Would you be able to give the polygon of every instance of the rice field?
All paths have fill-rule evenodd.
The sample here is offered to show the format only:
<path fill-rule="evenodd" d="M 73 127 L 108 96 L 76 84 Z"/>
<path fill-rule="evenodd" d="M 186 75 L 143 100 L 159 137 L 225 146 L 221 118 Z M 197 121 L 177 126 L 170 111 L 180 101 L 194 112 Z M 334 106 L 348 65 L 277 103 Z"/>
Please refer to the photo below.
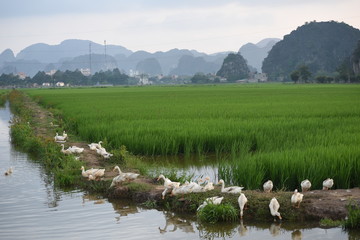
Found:
<path fill-rule="evenodd" d="M 167 86 L 132 87 L 110 88 L 47 89 L 25 90 L 29 95 L 37 98 L 41 104 L 54 109 L 64 120 L 65 127 L 89 142 L 105 140 L 108 149 L 117 149 L 124 144 L 132 153 L 144 155 L 171 155 L 216 154 L 219 160 L 219 176 L 229 183 L 240 184 L 249 189 L 260 188 L 265 180 L 269 179 L 273 180 L 275 187 L 290 189 L 299 188 L 299 182 L 306 178 L 313 182 L 313 188 L 321 188 L 322 181 L 328 177 L 334 178 L 336 188 L 360 186 L 360 160 L 360 85 L 320 85 L 312 84 L 306 85 L 284 84 L 250 84 L 246 85 Z"/>

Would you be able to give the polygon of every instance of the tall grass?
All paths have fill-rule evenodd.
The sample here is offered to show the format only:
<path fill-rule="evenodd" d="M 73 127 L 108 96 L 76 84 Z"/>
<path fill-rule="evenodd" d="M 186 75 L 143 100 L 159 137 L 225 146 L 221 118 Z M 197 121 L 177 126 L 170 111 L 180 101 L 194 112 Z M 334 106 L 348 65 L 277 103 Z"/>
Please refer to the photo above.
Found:
<path fill-rule="evenodd" d="M 229 182 L 240 184 L 250 188 L 259 188 L 265 180 L 272 179 L 277 188 L 297 188 L 300 181 L 308 177 L 313 183 L 314 188 L 319 188 L 322 180 L 328 177 L 334 178 L 336 187 L 348 187 L 359 186 L 359 180 L 355 177 L 360 171 L 360 133 L 360 85 L 294 85 L 266 84 L 264 85 L 233 85 L 170 87 L 134 87 L 130 88 L 26 90 L 30 95 L 37 98 L 40 103 L 56 111 L 68 130 L 88 141 L 98 141 L 106 138 L 108 148 L 116 149 L 125 144 L 132 153 L 146 155 L 185 155 L 214 153 L 219 156 L 227 155 L 232 160 L 230 165 L 221 160 L 219 175 Z"/>

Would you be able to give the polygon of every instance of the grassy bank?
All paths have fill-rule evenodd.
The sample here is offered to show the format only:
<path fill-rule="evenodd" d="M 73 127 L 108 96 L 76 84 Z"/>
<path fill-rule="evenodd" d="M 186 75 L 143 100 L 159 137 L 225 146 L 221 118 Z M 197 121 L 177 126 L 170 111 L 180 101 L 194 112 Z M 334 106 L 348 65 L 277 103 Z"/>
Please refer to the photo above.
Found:
<path fill-rule="evenodd" d="M 105 138 L 110 149 L 116 149 L 125 144 L 132 153 L 147 155 L 189 155 L 193 153 L 202 154 L 212 153 L 217 155 L 220 163 L 219 176 L 227 182 L 242 185 L 249 189 L 259 189 L 266 180 L 272 179 L 276 189 L 291 189 L 298 188 L 301 181 L 306 178 L 310 179 L 315 189 L 320 189 L 323 180 L 329 177 L 334 179 L 336 188 L 359 187 L 360 159 L 359 139 L 360 123 L 360 85 L 312 85 L 257 84 L 250 85 L 179 86 L 167 87 L 147 87 L 84 89 L 66 89 L 26 90 L 32 97 L 55 113 L 67 128 L 83 139 L 90 142 Z"/>

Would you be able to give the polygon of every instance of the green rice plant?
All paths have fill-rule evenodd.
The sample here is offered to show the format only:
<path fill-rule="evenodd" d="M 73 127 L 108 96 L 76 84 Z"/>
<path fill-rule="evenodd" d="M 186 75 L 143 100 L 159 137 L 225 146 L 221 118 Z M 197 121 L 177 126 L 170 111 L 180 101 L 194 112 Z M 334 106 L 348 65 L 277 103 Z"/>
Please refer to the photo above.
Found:
<path fill-rule="evenodd" d="M 356 203 L 352 202 L 350 202 L 347 206 L 348 214 L 347 218 L 344 223 L 344 228 L 347 229 L 359 229 L 360 227 L 360 208 Z"/>
<path fill-rule="evenodd" d="M 39 99 L 40 103 L 56 112 L 57 120 L 67 130 L 90 142 L 106 140 L 106 149 L 117 151 L 123 144 L 133 154 L 148 156 L 165 156 L 176 155 L 185 156 L 211 154 L 218 156 L 219 174 L 226 182 L 239 184 L 251 189 L 261 188 L 264 181 L 270 179 L 274 182 L 276 189 L 290 189 L 299 188 L 299 183 L 306 178 L 313 182 L 313 189 L 319 189 L 323 180 L 330 177 L 335 180 L 335 188 L 360 187 L 360 181 L 357 177 L 360 173 L 360 140 L 359 136 L 360 122 L 359 85 L 341 85 L 337 84 L 321 85 L 314 84 L 305 85 L 263 84 L 261 85 L 211 85 L 181 87 L 177 86 L 113 88 L 81 89 L 36 89 L 24 90 L 31 96 Z M 150 170 L 147 166 L 136 163 L 141 169 L 141 173 Z M 126 159 L 129 163 L 136 160 Z"/>
<path fill-rule="evenodd" d="M 217 205 L 213 204 L 209 204 L 205 206 L 205 207 L 198 211 L 197 215 L 200 221 L 206 222 L 209 223 L 214 224 L 218 222 L 233 222 L 237 220 L 238 218 L 238 212 L 232 205 L 228 204 L 223 204 Z"/>

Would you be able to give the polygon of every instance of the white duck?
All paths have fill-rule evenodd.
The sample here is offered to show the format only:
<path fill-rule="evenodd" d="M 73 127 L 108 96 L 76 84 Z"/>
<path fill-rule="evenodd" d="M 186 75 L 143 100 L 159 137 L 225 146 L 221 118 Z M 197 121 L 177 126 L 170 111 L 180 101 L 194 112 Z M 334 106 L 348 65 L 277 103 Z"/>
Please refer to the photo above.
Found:
<path fill-rule="evenodd" d="M 95 150 L 99 148 L 99 149 L 103 147 L 101 147 L 101 143 L 103 143 L 104 142 L 100 141 L 98 143 L 94 143 L 88 144 L 88 145 L 90 149 L 91 150 Z"/>
<path fill-rule="evenodd" d="M 82 176 L 85 177 L 87 177 L 88 179 L 89 175 L 93 175 L 94 177 L 94 173 L 100 169 L 94 169 L 92 168 L 85 171 L 85 169 L 83 165 L 81 168 L 82 172 Z"/>
<path fill-rule="evenodd" d="M 303 194 L 299 193 L 297 189 L 295 189 L 295 190 L 291 197 L 291 203 L 292 203 L 294 207 L 299 208 L 300 204 L 303 199 Z"/>
<path fill-rule="evenodd" d="M 76 146 L 72 146 L 68 148 L 72 153 L 82 153 L 84 150 L 84 148 L 81 148 Z"/>
<path fill-rule="evenodd" d="M 57 131 L 56 134 L 54 138 L 55 142 L 66 142 L 66 137 L 58 135 Z"/>
<path fill-rule="evenodd" d="M 98 169 L 98 170 L 92 173 L 93 174 L 90 174 L 94 176 L 96 180 L 100 180 L 100 178 L 104 176 L 105 172 L 105 169 Z"/>
<path fill-rule="evenodd" d="M 63 138 L 65 138 L 65 141 L 68 137 L 68 136 L 66 132 L 64 130 L 63 132 Z"/>
<path fill-rule="evenodd" d="M 129 172 L 125 173 L 123 173 L 119 167 L 120 166 L 115 166 L 113 170 L 113 171 L 117 170 L 120 176 L 121 175 L 125 177 L 125 179 L 130 180 L 134 180 L 141 174 Z"/>
<path fill-rule="evenodd" d="M 167 188 L 171 188 L 178 187 L 180 186 L 180 182 L 174 182 L 167 178 L 163 175 L 161 173 L 157 179 L 158 182 L 161 179 L 165 180 L 164 181 L 164 187 Z"/>
<path fill-rule="evenodd" d="M 306 179 L 302 181 L 301 184 L 302 192 L 305 192 L 310 190 L 311 186 L 311 182 L 307 179 Z"/>
<path fill-rule="evenodd" d="M 209 181 L 203 188 L 204 191 L 210 191 L 214 189 L 214 187 L 213 182 L 211 182 Z"/>
<path fill-rule="evenodd" d="M 327 178 L 327 179 L 323 181 L 323 190 L 329 190 L 331 187 L 332 189 L 332 187 L 334 183 L 333 179 Z"/>
<path fill-rule="evenodd" d="M 114 177 L 111 184 L 109 188 L 111 188 L 116 185 L 120 184 L 125 181 L 126 181 L 126 180 L 125 176 L 121 175 L 117 175 L 119 176 Z"/>
<path fill-rule="evenodd" d="M 225 188 L 224 180 L 222 179 L 220 179 L 218 183 L 222 185 L 221 190 L 222 193 L 228 193 L 237 194 L 241 193 L 241 192 L 244 187 L 235 186 L 227 187 Z"/>
<path fill-rule="evenodd" d="M 8 176 L 9 175 L 13 173 L 13 170 L 11 166 L 7 171 L 5 171 L 4 175 Z"/>
<path fill-rule="evenodd" d="M 215 197 L 210 197 L 205 199 L 205 200 L 197 209 L 197 211 L 201 210 L 203 208 L 207 205 L 209 204 L 213 204 L 217 205 L 221 204 L 222 201 L 224 197 L 223 197 L 213 196 Z"/>
<path fill-rule="evenodd" d="M 186 194 L 187 194 L 191 192 L 191 188 L 189 188 L 189 185 L 183 185 L 181 186 L 180 186 L 172 188 L 171 194 L 169 195 L 174 196 L 181 194 L 183 195 Z"/>
<path fill-rule="evenodd" d="M 245 195 L 246 194 L 241 193 L 238 199 L 238 202 L 240 210 L 240 217 L 242 220 L 243 216 L 243 212 L 244 208 L 248 201 L 248 200 Z"/>
<path fill-rule="evenodd" d="M 70 151 L 68 147 L 68 149 L 64 149 L 64 144 L 61 144 L 62 147 L 61 152 L 67 155 L 72 154 L 72 153 L 71 149 Z"/>
<path fill-rule="evenodd" d="M 280 205 L 276 198 L 274 198 L 276 197 L 272 198 L 270 202 L 269 207 L 271 214 L 274 218 L 274 221 L 277 221 L 275 220 L 276 216 L 281 220 L 282 218 L 279 212 L 278 211 L 280 207 Z"/>
<path fill-rule="evenodd" d="M 265 192 L 271 192 L 273 188 L 273 182 L 270 180 L 269 180 L 263 184 L 264 193 Z"/>

